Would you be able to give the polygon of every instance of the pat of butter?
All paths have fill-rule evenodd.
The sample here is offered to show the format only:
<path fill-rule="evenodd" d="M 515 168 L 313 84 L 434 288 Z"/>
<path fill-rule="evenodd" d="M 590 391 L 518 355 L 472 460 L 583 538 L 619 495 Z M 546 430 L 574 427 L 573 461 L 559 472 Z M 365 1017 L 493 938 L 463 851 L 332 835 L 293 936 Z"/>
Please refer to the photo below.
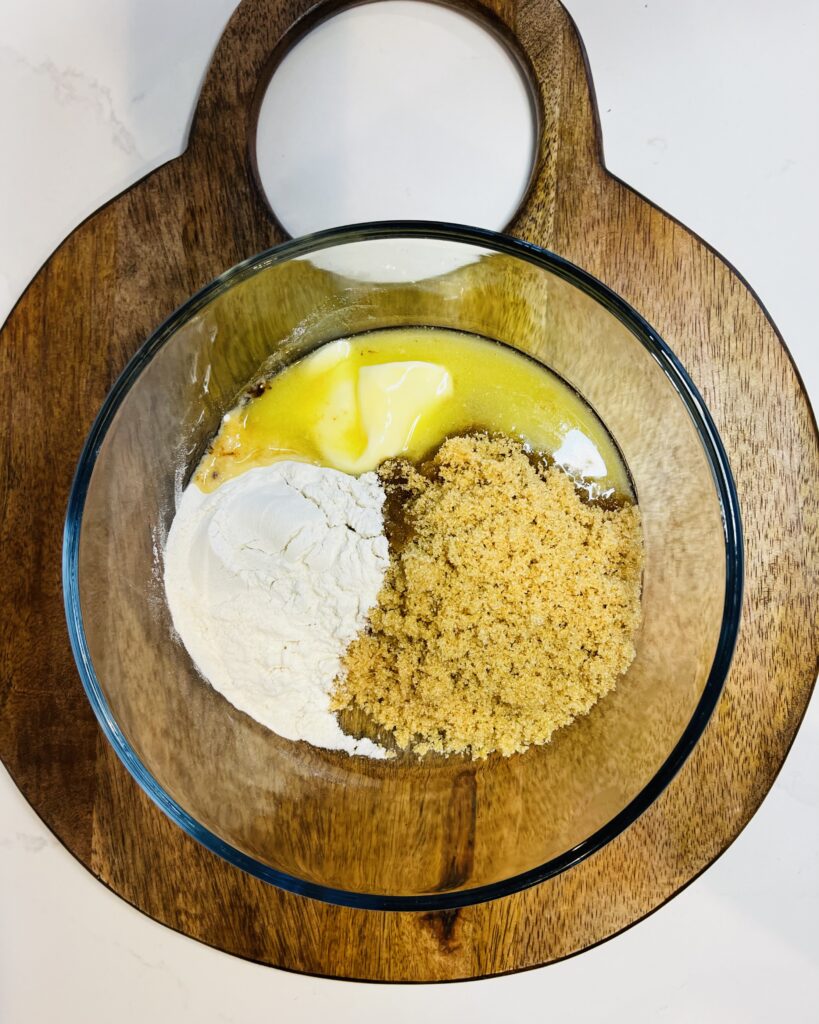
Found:
<path fill-rule="evenodd" d="M 419 422 L 453 393 L 452 377 L 445 367 L 425 361 L 403 361 L 364 366 L 358 370 L 354 401 L 352 401 L 352 376 L 336 383 L 327 409 L 316 427 L 316 440 L 324 456 L 332 466 L 346 472 L 357 474 L 373 470 L 385 459 L 399 455 L 407 450 Z"/>
<path fill-rule="evenodd" d="M 358 397 L 361 420 L 367 440 L 367 445 L 359 461 L 363 464 L 359 472 L 363 472 L 380 464 L 384 459 L 398 455 L 406 451 L 420 419 L 453 393 L 451 374 L 442 366 L 422 361 L 406 361 L 361 367 L 358 382 Z"/>

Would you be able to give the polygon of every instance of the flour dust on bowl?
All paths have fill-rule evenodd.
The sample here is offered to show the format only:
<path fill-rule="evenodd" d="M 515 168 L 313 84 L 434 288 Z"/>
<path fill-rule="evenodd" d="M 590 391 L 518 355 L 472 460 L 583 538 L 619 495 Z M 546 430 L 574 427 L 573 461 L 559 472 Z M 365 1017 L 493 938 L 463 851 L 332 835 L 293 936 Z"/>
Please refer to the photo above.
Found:
<path fill-rule="evenodd" d="M 114 387 L 92 429 L 77 471 L 64 534 L 64 585 L 71 642 L 86 691 L 108 739 L 141 786 L 182 829 L 230 862 L 283 888 L 335 903 L 383 909 L 444 909 L 506 895 L 562 871 L 618 835 L 661 793 L 696 744 L 719 697 L 735 643 L 742 587 L 742 547 L 736 495 L 720 440 L 700 397 L 671 351 L 631 307 L 589 275 L 549 252 L 499 234 L 443 224 L 389 223 L 334 230 L 287 243 L 228 271 L 177 311 L 139 351 Z M 394 695 L 412 673 L 429 671 L 396 614 L 419 563 L 439 602 L 438 647 L 452 617 L 439 596 L 458 574 L 470 523 L 490 547 L 501 534 L 515 574 L 539 558 L 525 558 L 527 534 L 500 501 L 490 516 L 465 511 L 481 488 L 513 480 L 539 521 L 574 523 L 618 543 L 638 536 L 626 523 L 639 521 L 640 613 L 636 635 L 625 575 L 615 580 L 621 630 L 578 645 L 584 666 L 618 673 L 563 720 L 534 715 L 517 731 L 520 664 L 486 660 L 489 641 L 452 657 L 493 677 L 478 733 L 440 724 L 429 704 L 415 719 Z M 504 610 L 504 638 L 521 635 L 531 648 L 554 617 L 546 604 L 501 584 L 487 581 Z M 390 501 L 398 492 L 413 508 L 409 533 Z M 531 526 L 532 551 L 561 550 L 562 534 L 547 545 Z M 509 367 L 468 389 L 494 357 Z M 475 614 L 474 588 L 457 592 L 464 616 Z M 303 683 L 260 692 L 268 676 Z M 403 676 L 389 650 L 397 637 L 403 645 Z M 546 508 L 545 482 L 564 497 Z M 416 469 L 394 461 L 396 450 L 416 458 Z M 453 337 L 471 349 L 460 363 Z M 291 385 L 316 373 L 306 391 Z M 393 344 L 398 356 L 372 355 Z"/>

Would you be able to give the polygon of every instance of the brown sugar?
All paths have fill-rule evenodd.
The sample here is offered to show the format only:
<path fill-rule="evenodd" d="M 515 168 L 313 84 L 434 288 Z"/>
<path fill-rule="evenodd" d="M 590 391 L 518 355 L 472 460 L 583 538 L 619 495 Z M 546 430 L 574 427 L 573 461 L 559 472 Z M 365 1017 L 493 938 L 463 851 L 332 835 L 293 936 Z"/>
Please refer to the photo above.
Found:
<path fill-rule="evenodd" d="M 606 509 L 584 501 L 568 475 L 561 468 L 534 465 L 520 444 L 508 438 L 476 434 L 448 439 L 420 471 L 405 461 L 389 460 L 379 471 L 388 496 L 387 516 L 393 559 L 367 631 L 351 644 L 334 695 L 335 709 L 360 708 L 402 748 L 483 757 L 494 751 L 509 755 L 548 741 L 555 730 L 584 714 L 613 687 L 635 657 L 634 636 L 639 622 L 642 539 L 639 510 L 632 504 Z"/>

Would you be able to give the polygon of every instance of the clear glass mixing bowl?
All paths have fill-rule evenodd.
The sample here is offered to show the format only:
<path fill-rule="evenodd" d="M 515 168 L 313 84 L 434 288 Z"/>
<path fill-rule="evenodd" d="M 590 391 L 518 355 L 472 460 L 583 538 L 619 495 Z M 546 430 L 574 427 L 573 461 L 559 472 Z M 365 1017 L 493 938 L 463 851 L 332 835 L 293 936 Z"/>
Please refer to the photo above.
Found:
<path fill-rule="evenodd" d="M 342 228 L 287 243 L 236 266 L 194 296 L 162 325 L 134 357 L 106 399 L 81 456 L 69 504 L 64 541 L 64 589 L 70 637 L 83 684 L 105 734 L 140 785 L 182 829 L 231 863 L 280 887 L 336 903 L 383 909 L 443 909 L 498 897 L 541 881 L 592 853 L 628 826 L 656 799 L 696 744 L 719 697 L 738 630 L 742 580 L 742 545 L 736 494 L 722 445 L 700 397 L 675 356 L 637 313 L 604 285 L 552 253 L 499 234 L 441 224 L 395 223 Z M 546 745 L 507 759 L 429 758 L 410 763 L 357 758 L 281 739 L 238 711 L 201 679 L 173 632 L 162 585 L 162 547 L 178 496 L 225 412 L 262 367 L 272 372 L 330 340 L 370 329 L 429 324 L 492 337 L 536 357 L 563 376 L 591 403 L 618 442 L 631 472 L 642 512 L 646 550 L 642 623 L 635 662 L 612 694 Z"/>

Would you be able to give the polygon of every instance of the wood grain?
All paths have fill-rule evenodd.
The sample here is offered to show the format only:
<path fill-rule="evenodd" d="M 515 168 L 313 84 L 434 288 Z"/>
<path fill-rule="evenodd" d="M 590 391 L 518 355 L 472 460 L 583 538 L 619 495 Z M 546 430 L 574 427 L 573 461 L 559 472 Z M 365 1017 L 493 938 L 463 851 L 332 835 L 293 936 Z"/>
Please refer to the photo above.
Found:
<path fill-rule="evenodd" d="M 258 90 L 270 72 L 270 58 L 291 44 L 299 17 L 317 20 L 340 5 L 313 6 L 306 0 L 244 0 L 227 26 L 205 81 L 187 150 L 92 216 L 61 245 L 32 282 L 0 333 L 0 534 L 3 552 L 0 711 L 0 756 L 28 800 L 68 849 L 111 889 L 158 921 L 227 952 L 289 969 L 348 978 L 421 981 L 467 978 L 522 969 L 559 959 L 608 938 L 664 903 L 720 854 L 746 824 L 773 783 L 801 720 L 816 676 L 819 615 L 819 519 L 815 486 L 819 468 L 816 428 L 801 382 L 766 312 L 734 271 L 699 239 L 606 172 L 582 45 L 568 16 L 556 0 L 496 0 L 491 15 L 514 36 L 536 80 L 542 121 L 537 168 L 530 193 L 510 231 L 556 251 L 595 274 L 641 311 L 679 355 L 707 402 L 726 446 L 737 483 L 744 520 L 747 568 L 742 627 L 726 690 L 702 739 L 675 781 L 641 818 L 601 852 L 542 885 L 511 897 L 462 910 L 425 914 L 355 911 L 300 898 L 246 876 L 193 842 L 150 803 L 102 738 L 74 668 L 64 623 L 60 570 L 62 523 L 72 472 L 91 422 L 115 377 L 155 326 L 195 290 L 233 263 L 284 239 L 255 185 L 250 139 Z"/>

